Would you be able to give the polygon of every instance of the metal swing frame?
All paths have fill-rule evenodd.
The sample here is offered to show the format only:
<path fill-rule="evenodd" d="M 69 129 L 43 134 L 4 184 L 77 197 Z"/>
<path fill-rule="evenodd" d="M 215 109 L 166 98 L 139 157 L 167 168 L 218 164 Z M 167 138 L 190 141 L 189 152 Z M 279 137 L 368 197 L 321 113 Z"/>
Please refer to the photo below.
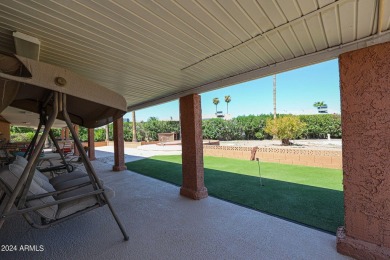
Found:
<path fill-rule="evenodd" d="M 86 154 L 80 141 L 73 128 L 67 109 L 67 94 L 53 91 L 39 109 L 41 109 L 41 119 L 36 133 L 25 154 L 28 158 L 28 162 L 13 191 L 1 184 L 3 189 L 10 196 L 0 216 L 0 229 L 7 218 L 16 215 L 23 215 L 29 224 L 37 228 L 45 228 L 64 221 L 99 207 L 107 205 L 126 241 L 130 239 L 113 208 L 109 199 L 93 167 Z M 74 142 L 79 152 L 88 175 L 90 182 L 72 187 L 62 190 L 31 196 L 27 196 L 33 177 L 37 163 L 38 163 L 39 155 L 43 149 L 44 143 L 49 136 L 58 147 L 51 129 L 59 113 L 61 113 L 74 138 Z M 39 224 L 35 223 L 29 213 L 47 207 L 75 200 L 90 196 L 95 196 L 97 200 L 97 204 L 63 218 L 51 220 L 47 223 Z M 64 192 L 74 190 L 85 186 L 91 184 L 94 190 L 85 194 L 78 195 L 37 206 L 31 207 L 26 207 L 26 202 L 31 200 L 60 194 Z M 43 125 L 45 127 L 41 137 L 37 144 L 36 143 L 39 132 Z M 12 210 L 12 205 L 16 205 L 17 210 Z M 65 163 L 65 158 L 61 154 L 61 158 Z M 4 195 L 0 201 L 4 199 Z"/>

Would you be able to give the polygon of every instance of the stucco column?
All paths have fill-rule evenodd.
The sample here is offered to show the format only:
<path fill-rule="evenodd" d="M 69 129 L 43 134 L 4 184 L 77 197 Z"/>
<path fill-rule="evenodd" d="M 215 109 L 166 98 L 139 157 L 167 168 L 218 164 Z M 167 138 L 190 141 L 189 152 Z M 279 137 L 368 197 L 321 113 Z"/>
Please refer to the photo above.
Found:
<path fill-rule="evenodd" d="M 339 59 L 341 90 L 343 145 L 343 174 L 345 213 L 345 227 L 338 230 L 337 235 L 337 248 L 338 252 L 360 259 L 390 259 L 390 112 L 390 42 L 369 47 L 340 55 Z"/>
<path fill-rule="evenodd" d="M 90 161 L 92 161 L 96 159 L 95 154 L 94 134 L 94 129 L 92 128 L 88 128 L 88 156 Z"/>
<path fill-rule="evenodd" d="M 66 127 L 65 130 L 65 140 L 69 140 L 70 139 L 69 136 L 70 132 L 69 128 Z"/>
<path fill-rule="evenodd" d="M 80 154 L 75 144 L 73 142 L 74 151 L 74 155 L 79 156 Z M 79 134 L 79 126 L 77 125 L 72 126 L 74 127 L 74 130 L 77 135 Z M 73 139 L 74 141 L 74 138 Z"/>
<path fill-rule="evenodd" d="M 114 159 L 115 163 L 113 167 L 113 171 L 120 171 L 127 170 L 124 159 L 124 144 L 123 123 L 123 118 L 119 118 L 119 119 L 114 121 L 113 124 L 114 154 Z"/>
<path fill-rule="evenodd" d="M 5 138 L 6 140 L 6 142 L 10 142 L 10 123 L 5 120 L 5 119 L 0 116 L 0 138 Z"/>
<path fill-rule="evenodd" d="M 65 140 L 65 129 L 67 128 L 64 127 L 62 128 L 61 129 L 61 140 Z"/>
<path fill-rule="evenodd" d="M 180 98 L 180 116 L 182 140 L 182 166 L 183 182 L 180 190 L 180 194 L 187 197 L 198 200 L 208 196 L 207 188 L 204 185 L 203 147 L 202 130 L 201 96 L 193 94 Z"/>

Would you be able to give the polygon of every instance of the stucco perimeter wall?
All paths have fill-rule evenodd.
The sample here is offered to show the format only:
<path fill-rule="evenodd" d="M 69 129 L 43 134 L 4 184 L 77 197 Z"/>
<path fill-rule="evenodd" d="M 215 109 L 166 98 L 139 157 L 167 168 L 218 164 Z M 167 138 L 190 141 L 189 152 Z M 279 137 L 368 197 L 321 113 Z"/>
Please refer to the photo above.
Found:
<path fill-rule="evenodd" d="M 285 164 L 290 164 L 337 169 L 342 169 L 342 151 L 322 150 L 315 150 L 300 148 L 295 148 L 285 147 L 281 148 L 267 147 L 259 147 L 256 151 L 256 157 L 265 162 L 273 162 Z M 208 145 L 203 147 L 204 152 L 204 156 L 211 156 L 249 160 L 251 157 L 252 147 L 221 146 L 216 146 Z"/>
<path fill-rule="evenodd" d="M 99 142 L 94 142 L 95 146 L 96 147 L 100 147 L 107 146 L 107 142 L 105 141 L 97 141 Z M 83 147 L 84 146 L 88 146 L 88 142 L 82 142 Z"/>

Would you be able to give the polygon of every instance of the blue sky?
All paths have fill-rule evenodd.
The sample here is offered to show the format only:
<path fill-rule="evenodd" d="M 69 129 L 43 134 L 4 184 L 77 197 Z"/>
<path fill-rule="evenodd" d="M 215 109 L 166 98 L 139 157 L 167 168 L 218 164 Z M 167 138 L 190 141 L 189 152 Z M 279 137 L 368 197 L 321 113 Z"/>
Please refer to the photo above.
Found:
<path fill-rule="evenodd" d="M 282 73 L 277 75 L 277 113 L 310 114 L 316 113 L 313 103 L 317 101 L 324 101 L 328 106 L 328 113 L 340 113 L 340 97 L 339 82 L 338 59 L 333 60 Z M 273 112 L 273 97 L 272 93 L 273 85 L 273 76 L 263 78 L 259 79 L 212 91 L 201 94 L 202 100 L 202 115 L 210 115 L 215 113 L 215 106 L 212 102 L 213 98 L 217 97 L 221 100 L 217 110 L 226 112 L 226 104 L 223 99 L 227 95 L 231 95 L 231 101 L 229 104 L 229 113 L 234 117 L 241 115 L 258 114 L 267 114 Z M 167 120 L 172 117 L 176 121 L 179 117 L 179 104 L 177 100 L 171 102 L 159 105 L 136 111 L 136 121 L 145 121 L 150 117 L 156 117 L 163 120 Z M 124 117 L 131 118 L 131 113 L 127 113 Z"/>

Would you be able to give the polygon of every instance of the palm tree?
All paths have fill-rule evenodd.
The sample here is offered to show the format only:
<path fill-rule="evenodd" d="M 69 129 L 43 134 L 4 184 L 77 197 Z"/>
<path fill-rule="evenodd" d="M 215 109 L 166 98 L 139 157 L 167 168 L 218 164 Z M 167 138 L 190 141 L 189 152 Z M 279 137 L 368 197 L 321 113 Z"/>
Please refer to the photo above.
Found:
<path fill-rule="evenodd" d="M 327 109 L 327 105 L 328 104 L 324 103 L 324 101 L 320 101 L 322 102 L 316 102 L 312 105 L 315 107 L 317 107 L 318 111 L 318 113 L 324 114 L 322 113 L 328 113 Z"/>
<path fill-rule="evenodd" d="M 216 114 L 217 112 L 217 106 L 219 103 L 219 98 L 213 98 L 213 103 L 216 107 Z"/>
<path fill-rule="evenodd" d="M 227 105 L 227 113 L 225 114 L 229 114 L 228 111 L 228 105 L 231 101 L 231 99 L 230 95 L 226 95 L 228 96 L 225 96 L 225 101 Z"/>
<path fill-rule="evenodd" d="M 323 102 L 325 101 L 321 101 L 319 102 L 315 102 L 313 105 L 313 106 L 318 108 L 319 107 L 327 105 Z"/>

